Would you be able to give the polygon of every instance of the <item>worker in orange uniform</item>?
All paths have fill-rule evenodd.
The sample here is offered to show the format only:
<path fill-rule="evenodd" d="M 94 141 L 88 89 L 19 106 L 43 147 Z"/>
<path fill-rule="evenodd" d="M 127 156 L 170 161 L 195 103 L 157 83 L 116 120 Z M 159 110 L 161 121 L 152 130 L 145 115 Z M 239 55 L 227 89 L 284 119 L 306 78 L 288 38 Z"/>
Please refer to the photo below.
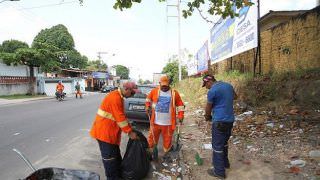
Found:
<path fill-rule="evenodd" d="M 78 94 L 80 98 L 82 98 L 81 87 L 79 83 L 78 81 L 75 87 L 76 93 L 76 98 L 78 98 Z"/>
<path fill-rule="evenodd" d="M 55 92 L 56 96 L 57 100 L 58 98 L 58 97 L 62 95 L 64 90 L 64 84 L 63 86 L 62 81 L 59 81 L 56 87 L 56 94 Z"/>
<path fill-rule="evenodd" d="M 149 135 L 148 137 L 149 149 L 152 153 L 153 148 L 158 144 L 160 134 L 162 135 L 163 141 L 163 147 L 165 155 L 171 150 L 172 146 L 172 138 L 174 131 L 176 127 L 176 121 L 178 120 L 180 126 L 184 118 L 184 104 L 177 90 L 171 89 L 169 84 L 171 83 L 167 75 L 160 77 L 160 86 L 155 88 L 151 90 L 146 99 L 146 113 L 151 114 Z"/>
<path fill-rule="evenodd" d="M 121 139 L 121 133 L 122 131 L 128 134 L 131 139 L 136 139 L 137 135 L 132 129 L 126 118 L 124 110 L 124 99 L 133 96 L 138 90 L 136 84 L 133 82 L 125 82 L 122 87 L 115 91 L 113 91 L 106 95 L 99 108 L 96 115 L 90 134 L 93 138 L 97 139 L 101 153 L 102 161 L 104 165 L 107 180 L 118 180 L 120 176 L 120 166 L 122 159 L 119 146 Z"/>

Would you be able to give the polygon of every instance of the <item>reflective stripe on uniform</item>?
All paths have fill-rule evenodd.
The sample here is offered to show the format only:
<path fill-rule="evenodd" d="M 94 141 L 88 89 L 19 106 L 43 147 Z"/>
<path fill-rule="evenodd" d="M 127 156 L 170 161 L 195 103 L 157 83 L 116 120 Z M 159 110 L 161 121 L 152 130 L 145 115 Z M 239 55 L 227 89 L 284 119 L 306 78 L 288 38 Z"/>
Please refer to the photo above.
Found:
<path fill-rule="evenodd" d="M 219 153 L 223 153 L 223 151 L 218 151 L 213 149 L 214 152 Z"/>
<path fill-rule="evenodd" d="M 177 108 L 176 108 L 178 112 L 183 111 L 185 110 L 184 106 L 177 106 Z"/>
<path fill-rule="evenodd" d="M 124 128 L 124 127 L 128 126 L 128 122 L 125 120 L 126 121 L 118 122 L 117 123 L 120 128 Z"/>
<path fill-rule="evenodd" d="M 109 119 L 113 121 L 115 121 L 115 120 L 112 114 L 108 112 L 101 110 L 103 109 L 98 109 L 97 115 L 101 116 L 101 117 Z"/>

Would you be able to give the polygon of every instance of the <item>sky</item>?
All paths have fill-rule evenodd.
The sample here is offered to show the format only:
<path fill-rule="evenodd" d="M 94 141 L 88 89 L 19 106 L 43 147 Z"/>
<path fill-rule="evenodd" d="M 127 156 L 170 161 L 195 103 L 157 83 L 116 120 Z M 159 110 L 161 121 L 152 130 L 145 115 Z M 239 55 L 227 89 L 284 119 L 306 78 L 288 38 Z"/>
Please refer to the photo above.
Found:
<path fill-rule="evenodd" d="M 0 43 L 5 40 L 11 39 L 15 39 L 26 42 L 30 45 L 33 39 L 41 29 L 49 28 L 58 24 L 62 24 L 66 26 L 73 37 L 75 42 L 75 48 L 82 54 L 93 60 L 97 59 L 97 52 L 107 52 L 102 55 L 102 60 L 110 66 L 120 64 L 130 68 L 130 75 L 134 80 L 139 78 L 152 80 L 153 73 L 159 73 L 168 61 L 169 56 L 178 53 L 178 31 L 177 18 L 167 18 L 167 14 L 173 16 L 177 15 L 177 10 L 173 7 L 167 8 L 166 3 L 161 3 L 157 0 L 144 0 L 139 4 L 134 4 L 132 8 L 127 10 L 121 11 L 113 9 L 114 0 L 84 0 L 82 7 L 77 0 L 38 0 L 0 1 Z M 191 54 L 195 54 L 205 41 L 209 34 L 212 24 L 205 22 L 196 10 L 192 17 L 185 19 L 181 17 L 181 49 L 187 49 Z M 317 0 L 260 0 L 261 17 L 271 10 L 302 10 L 315 8 Z M 181 10 L 186 7 L 186 1 L 181 1 Z M 173 0 L 169 0 L 167 4 L 174 4 L 178 1 Z M 211 20 L 216 21 L 219 17 L 210 17 Z"/>

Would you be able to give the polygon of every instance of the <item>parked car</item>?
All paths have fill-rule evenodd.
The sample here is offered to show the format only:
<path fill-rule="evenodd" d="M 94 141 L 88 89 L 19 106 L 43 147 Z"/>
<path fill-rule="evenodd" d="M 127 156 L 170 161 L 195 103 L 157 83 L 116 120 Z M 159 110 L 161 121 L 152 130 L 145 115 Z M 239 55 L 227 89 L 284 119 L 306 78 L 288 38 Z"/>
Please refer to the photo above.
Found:
<path fill-rule="evenodd" d="M 117 87 L 111 86 L 105 86 L 101 88 L 101 93 L 107 93 L 112 91 L 116 89 L 117 89 Z"/>
<path fill-rule="evenodd" d="M 129 121 L 134 122 L 142 122 L 149 123 L 149 119 L 146 113 L 145 108 L 145 103 L 147 95 L 152 89 L 156 87 L 157 86 L 151 85 L 138 85 L 138 89 L 140 90 L 140 93 L 137 93 L 132 97 L 125 99 L 125 109 L 126 115 Z"/>

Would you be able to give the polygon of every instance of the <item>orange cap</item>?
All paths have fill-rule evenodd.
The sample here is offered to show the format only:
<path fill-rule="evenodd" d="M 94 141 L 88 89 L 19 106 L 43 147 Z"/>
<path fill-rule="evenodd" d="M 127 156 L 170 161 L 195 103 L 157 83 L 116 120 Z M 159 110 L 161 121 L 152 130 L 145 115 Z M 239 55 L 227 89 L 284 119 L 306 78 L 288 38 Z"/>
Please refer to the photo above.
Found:
<path fill-rule="evenodd" d="M 164 86 L 169 86 L 169 82 L 170 82 L 168 77 L 169 76 L 165 75 L 161 77 L 159 82 L 160 84 L 160 86 L 166 85 Z"/>

